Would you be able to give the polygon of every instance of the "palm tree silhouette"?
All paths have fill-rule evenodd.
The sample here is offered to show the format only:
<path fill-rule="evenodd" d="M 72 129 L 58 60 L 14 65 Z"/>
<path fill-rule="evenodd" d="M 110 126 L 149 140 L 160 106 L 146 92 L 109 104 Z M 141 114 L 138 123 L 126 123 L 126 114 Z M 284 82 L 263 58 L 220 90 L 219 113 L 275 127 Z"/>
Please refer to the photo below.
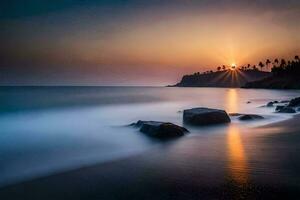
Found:
<path fill-rule="evenodd" d="M 221 69 L 220 65 L 218 68 L 217 66 L 217 71 L 220 71 Z"/>
<path fill-rule="evenodd" d="M 285 59 L 281 59 L 280 67 L 284 68 L 286 66 L 286 62 Z"/>
<path fill-rule="evenodd" d="M 225 64 L 224 66 L 223 64 L 222 69 L 225 70 L 226 68 Z"/>
<path fill-rule="evenodd" d="M 271 65 L 271 62 L 268 58 L 266 61 L 267 71 L 270 63 Z"/>
<path fill-rule="evenodd" d="M 274 63 L 278 64 L 279 62 L 280 61 L 276 58 L 274 61 Z"/>
<path fill-rule="evenodd" d="M 258 63 L 260 64 L 258 64 L 261 69 L 261 72 L 262 70 L 264 66 L 265 65 L 261 62 Z"/>
<path fill-rule="evenodd" d="M 296 61 L 300 62 L 299 56 L 297 55 L 296 54 L 295 59 Z"/>

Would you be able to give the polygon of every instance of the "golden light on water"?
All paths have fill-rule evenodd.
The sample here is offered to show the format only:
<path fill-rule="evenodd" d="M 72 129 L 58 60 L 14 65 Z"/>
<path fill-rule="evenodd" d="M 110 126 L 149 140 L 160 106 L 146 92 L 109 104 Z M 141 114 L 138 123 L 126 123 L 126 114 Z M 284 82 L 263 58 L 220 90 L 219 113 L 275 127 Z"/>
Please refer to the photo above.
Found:
<path fill-rule="evenodd" d="M 226 95 L 227 95 L 226 100 L 226 111 L 230 113 L 236 113 L 238 110 L 238 98 L 237 89 L 232 88 L 230 89 L 229 89 Z"/>
<path fill-rule="evenodd" d="M 234 126 L 230 126 L 228 130 L 227 137 L 228 157 L 228 164 L 229 172 L 231 177 L 235 182 L 239 184 L 243 184 L 247 183 L 248 179 L 248 173 L 249 175 L 246 157 L 245 153 L 244 148 L 240 134 L 240 130 L 238 127 Z"/>
<path fill-rule="evenodd" d="M 247 182 L 248 178 L 248 170 L 246 158 L 244 148 L 241 137 L 241 135 L 239 127 L 232 125 L 231 125 L 228 130 L 227 134 L 227 138 L 228 160 L 228 166 L 231 178 L 239 184 L 243 184 Z M 238 96 L 237 89 L 229 89 L 227 93 L 226 104 L 226 111 L 230 113 L 234 113 L 238 112 Z"/>

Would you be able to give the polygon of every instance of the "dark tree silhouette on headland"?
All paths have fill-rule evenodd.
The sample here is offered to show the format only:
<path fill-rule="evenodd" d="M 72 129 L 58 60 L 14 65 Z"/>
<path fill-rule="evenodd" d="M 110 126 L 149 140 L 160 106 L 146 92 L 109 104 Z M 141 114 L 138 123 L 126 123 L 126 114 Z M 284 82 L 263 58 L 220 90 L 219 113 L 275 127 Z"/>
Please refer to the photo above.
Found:
<path fill-rule="evenodd" d="M 286 66 L 286 62 L 285 59 L 281 59 L 280 66 L 280 67 L 284 68 Z"/>
<path fill-rule="evenodd" d="M 271 69 L 272 74 L 276 76 L 280 75 L 281 76 L 293 76 L 291 77 L 299 76 L 300 78 L 300 60 L 298 55 L 296 55 L 293 60 L 289 60 L 287 61 L 284 59 L 280 59 L 280 61 L 276 58 L 273 63 L 273 67 Z M 229 68 L 233 69 L 245 71 L 258 71 L 258 67 L 260 67 L 261 72 L 265 66 L 267 67 L 272 63 L 270 59 L 266 59 L 265 65 L 263 62 L 259 62 L 258 65 L 254 65 L 248 64 L 244 66 L 236 67 L 237 66 L 232 66 Z M 211 74 L 215 72 L 213 70 L 209 70 L 201 73 L 200 72 L 196 72 L 191 75 L 195 76 L 199 76 L 203 74 Z M 224 65 L 216 67 L 216 71 L 220 72 L 221 70 L 226 71 L 231 71 Z"/>
<path fill-rule="evenodd" d="M 272 69 L 272 72 L 274 75 L 282 78 L 283 77 L 299 78 L 300 76 L 300 65 L 299 56 L 296 55 L 292 61 L 286 61 L 285 59 L 281 59 L 280 64 L 281 65 L 274 65 Z M 276 62 L 277 64 L 280 62 Z"/>
<path fill-rule="evenodd" d="M 262 70 L 264 66 L 265 65 L 261 62 L 258 63 L 260 64 L 258 64 L 261 69 L 261 72 Z"/>
<path fill-rule="evenodd" d="M 271 62 L 268 58 L 266 61 L 266 66 L 268 71 L 269 65 L 270 63 L 271 65 Z"/>

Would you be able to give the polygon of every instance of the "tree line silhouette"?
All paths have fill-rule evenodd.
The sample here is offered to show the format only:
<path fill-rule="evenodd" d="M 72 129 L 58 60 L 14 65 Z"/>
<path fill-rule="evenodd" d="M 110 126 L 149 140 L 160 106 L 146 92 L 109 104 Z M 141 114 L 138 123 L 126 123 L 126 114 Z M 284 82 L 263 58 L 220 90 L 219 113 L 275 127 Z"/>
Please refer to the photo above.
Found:
<path fill-rule="evenodd" d="M 280 61 L 277 57 L 273 62 L 269 59 L 268 60 L 267 58 L 265 62 L 260 62 L 256 65 L 246 64 L 248 65 L 238 67 L 239 70 L 247 71 L 250 70 L 258 71 L 258 70 L 262 71 L 266 68 L 268 72 L 271 66 L 271 72 L 272 72 L 274 76 L 290 76 L 294 77 L 296 76 L 300 76 L 300 60 L 298 55 L 297 54 L 294 58 L 294 59 L 286 61 L 285 59 L 280 59 Z M 221 65 L 223 66 L 218 66 L 215 70 L 219 72 L 222 71 L 226 71 L 233 67 L 236 68 L 236 66 L 229 66 Z M 199 72 L 194 73 L 194 75 L 207 74 L 214 73 L 214 70 L 204 71 L 203 73 Z"/>

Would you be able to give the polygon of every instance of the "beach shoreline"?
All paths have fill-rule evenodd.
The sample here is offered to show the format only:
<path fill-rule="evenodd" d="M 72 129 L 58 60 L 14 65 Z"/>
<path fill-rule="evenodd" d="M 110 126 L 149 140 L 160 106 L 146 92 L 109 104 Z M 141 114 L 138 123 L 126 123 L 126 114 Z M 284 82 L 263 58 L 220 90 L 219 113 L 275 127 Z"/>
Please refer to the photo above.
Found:
<path fill-rule="evenodd" d="M 257 173 L 249 174 L 254 177 L 245 182 L 240 182 L 229 176 L 225 169 L 220 170 L 217 165 L 210 170 L 201 157 L 205 155 L 191 154 L 190 158 L 195 160 L 190 162 L 191 166 L 185 167 L 173 165 L 174 160 L 180 159 L 180 153 L 177 158 L 172 158 L 169 163 L 162 161 L 165 153 L 161 152 L 170 151 L 173 147 L 172 141 L 170 144 L 132 157 L 73 170 L 4 187 L 0 189 L 0 195 L 1 199 L 118 199 L 122 198 L 141 199 L 196 199 L 200 198 L 209 199 L 220 198 L 225 199 L 229 199 L 242 197 L 246 199 L 267 198 L 275 199 L 282 198 L 300 196 L 298 190 L 300 187 L 296 180 L 294 185 L 287 186 L 284 182 L 276 184 L 273 183 L 271 176 L 264 179 L 264 175 Z M 275 137 L 266 134 L 263 140 L 268 140 L 277 141 L 276 137 L 280 138 L 278 145 L 286 135 L 291 135 L 298 140 L 300 131 L 299 123 L 300 115 L 296 115 L 291 119 L 282 121 L 260 127 L 252 128 L 258 132 L 272 133 Z M 194 145 L 195 141 L 200 141 L 199 138 L 188 137 L 186 140 Z M 238 176 L 242 177 L 244 172 L 242 170 Z M 201 142 L 197 147 L 202 151 Z M 216 165 L 220 164 L 221 163 L 226 161 L 219 161 Z M 173 156 L 169 152 L 167 155 Z M 205 162 L 211 162 L 209 159 Z M 296 164 L 298 166 L 298 160 Z"/>

